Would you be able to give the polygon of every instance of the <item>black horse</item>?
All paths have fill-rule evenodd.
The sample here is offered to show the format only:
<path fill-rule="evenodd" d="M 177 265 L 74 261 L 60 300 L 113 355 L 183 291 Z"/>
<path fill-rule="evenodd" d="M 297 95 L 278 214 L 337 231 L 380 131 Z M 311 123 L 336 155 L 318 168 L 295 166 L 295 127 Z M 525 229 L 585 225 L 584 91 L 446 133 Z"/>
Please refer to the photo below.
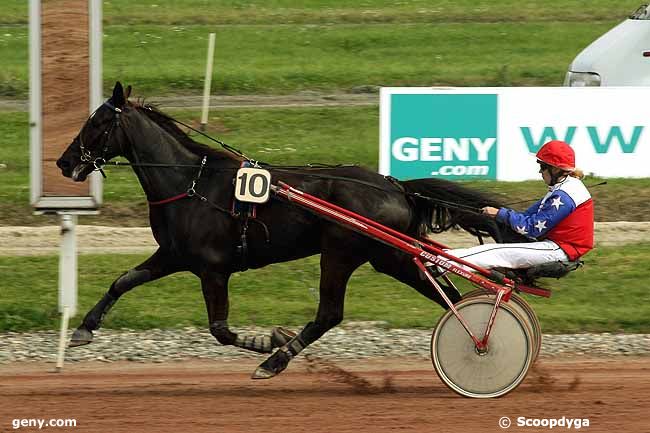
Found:
<path fill-rule="evenodd" d="M 424 296 L 444 306 L 444 302 L 424 279 L 407 254 L 351 231 L 276 197 L 258 206 L 255 220 L 239 217 L 232 213 L 234 175 L 245 159 L 241 154 L 215 149 L 194 141 L 176 125 L 174 120 L 152 107 L 128 101 L 130 86 L 126 92 L 118 81 L 110 99 L 95 111 L 57 162 L 64 176 L 80 182 L 107 161 L 121 155 L 130 162 L 150 203 L 150 226 L 159 247 L 150 258 L 117 278 L 103 297 L 87 314 L 71 339 L 72 346 L 90 343 L 104 316 L 122 295 L 136 286 L 181 271 L 189 271 L 200 278 L 208 314 L 210 331 L 221 344 L 232 345 L 263 353 L 279 349 L 256 369 L 253 378 L 271 378 L 284 370 L 292 358 L 342 320 L 346 287 L 349 278 L 358 267 L 368 261 L 377 270 L 413 287 Z M 521 237 L 506 227 L 498 227 L 492 219 L 469 211 L 445 206 L 445 202 L 455 202 L 468 207 L 499 206 L 498 202 L 482 194 L 443 180 L 427 179 L 400 182 L 356 166 L 330 167 L 287 167 L 265 166 L 272 172 L 273 182 L 281 181 L 415 237 L 421 236 L 424 231 L 440 231 L 458 225 L 476 234 L 490 235 L 499 241 L 522 241 Z M 297 334 L 277 329 L 265 336 L 240 336 L 228 328 L 228 281 L 233 272 L 301 258 L 321 253 L 320 300 L 316 317 Z M 445 287 L 446 294 L 455 303 L 461 297 L 454 288 Z"/>

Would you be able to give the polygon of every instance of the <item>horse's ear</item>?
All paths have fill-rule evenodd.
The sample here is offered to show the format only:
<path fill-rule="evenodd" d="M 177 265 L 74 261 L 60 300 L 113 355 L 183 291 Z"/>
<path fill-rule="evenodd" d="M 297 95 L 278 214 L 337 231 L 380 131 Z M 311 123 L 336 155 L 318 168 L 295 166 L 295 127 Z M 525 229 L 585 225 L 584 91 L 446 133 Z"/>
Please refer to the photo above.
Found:
<path fill-rule="evenodd" d="M 132 90 L 132 86 L 130 85 L 128 85 L 125 92 L 125 99 L 128 100 L 131 94 Z"/>
<path fill-rule="evenodd" d="M 114 106 L 120 108 L 124 106 L 126 102 L 125 93 L 124 95 L 124 90 L 121 83 L 117 81 L 113 90 L 112 101 Z"/>

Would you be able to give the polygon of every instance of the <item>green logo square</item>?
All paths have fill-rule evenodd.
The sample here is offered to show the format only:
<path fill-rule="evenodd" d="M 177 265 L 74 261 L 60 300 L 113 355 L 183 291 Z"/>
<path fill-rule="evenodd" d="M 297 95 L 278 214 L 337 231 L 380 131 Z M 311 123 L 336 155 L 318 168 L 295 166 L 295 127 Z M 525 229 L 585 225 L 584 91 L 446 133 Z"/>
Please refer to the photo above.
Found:
<path fill-rule="evenodd" d="M 391 94 L 390 112 L 390 174 L 400 179 L 438 177 L 457 180 L 462 179 L 496 179 L 497 163 L 497 94 Z"/>

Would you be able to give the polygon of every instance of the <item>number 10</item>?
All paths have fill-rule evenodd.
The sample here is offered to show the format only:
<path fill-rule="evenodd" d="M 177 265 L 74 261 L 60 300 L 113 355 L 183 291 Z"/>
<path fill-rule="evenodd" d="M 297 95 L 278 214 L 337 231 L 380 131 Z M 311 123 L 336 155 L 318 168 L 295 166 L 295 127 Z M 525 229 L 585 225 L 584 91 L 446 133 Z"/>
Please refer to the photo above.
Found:
<path fill-rule="evenodd" d="M 248 194 L 247 192 L 254 197 L 258 198 L 262 197 L 267 193 L 269 185 L 267 177 L 265 175 L 258 173 L 253 173 L 249 179 L 248 173 L 242 173 L 238 179 L 240 180 L 240 188 L 239 195 L 243 196 Z M 262 181 L 257 185 L 260 185 L 260 188 L 255 189 L 257 182 L 258 178 Z"/>

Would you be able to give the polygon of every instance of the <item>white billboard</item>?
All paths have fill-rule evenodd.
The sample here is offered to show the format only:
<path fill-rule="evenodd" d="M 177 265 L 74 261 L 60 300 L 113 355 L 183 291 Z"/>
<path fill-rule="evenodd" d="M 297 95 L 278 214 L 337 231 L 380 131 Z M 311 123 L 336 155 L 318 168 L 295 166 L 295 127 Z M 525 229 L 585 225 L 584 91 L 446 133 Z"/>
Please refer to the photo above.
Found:
<path fill-rule="evenodd" d="M 381 95 L 380 173 L 403 179 L 434 176 L 452 179 L 493 179 L 515 181 L 540 178 L 534 154 L 547 141 L 557 139 L 569 142 L 576 152 L 576 165 L 587 173 L 602 177 L 650 177 L 650 104 L 644 103 L 650 95 L 650 88 L 643 87 L 573 88 L 525 88 L 382 88 Z"/>

